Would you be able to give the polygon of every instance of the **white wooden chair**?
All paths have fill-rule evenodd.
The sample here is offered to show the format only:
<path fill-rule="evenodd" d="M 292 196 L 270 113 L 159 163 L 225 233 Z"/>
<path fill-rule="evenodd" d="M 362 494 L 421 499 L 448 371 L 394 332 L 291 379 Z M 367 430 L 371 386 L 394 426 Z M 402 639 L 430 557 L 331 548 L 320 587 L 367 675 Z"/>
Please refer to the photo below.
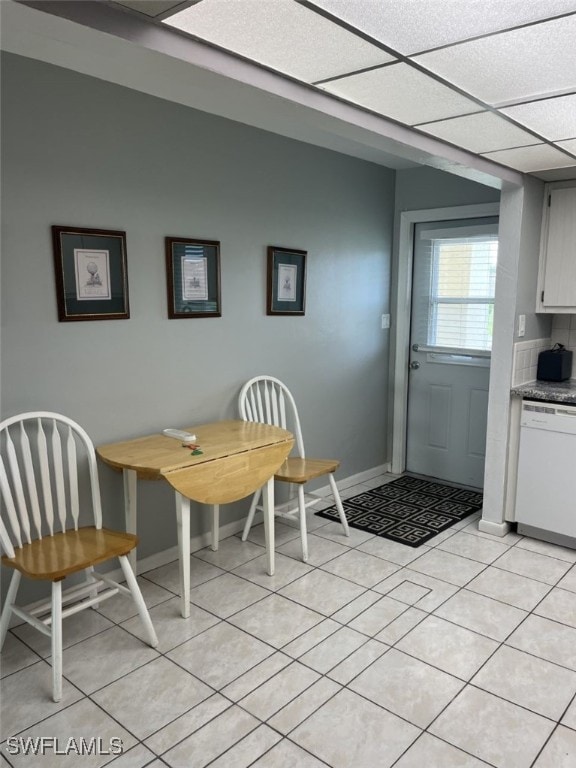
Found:
<path fill-rule="evenodd" d="M 3 645 L 12 613 L 51 638 L 53 699 L 59 701 L 62 695 L 62 619 L 89 607 L 96 606 L 119 592 L 133 596 L 145 629 L 148 642 L 154 648 L 158 641 L 147 609 L 127 556 L 137 543 L 136 535 L 103 528 L 100 494 L 95 452 L 89 436 L 78 424 L 59 414 L 48 412 L 30 412 L 8 418 L 0 423 L 1 456 L 0 461 L 0 488 L 3 502 L 0 523 L 0 541 L 4 554 L 1 559 L 3 565 L 14 570 L 0 621 L 0 651 Z M 51 598 L 28 611 L 14 604 L 22 573 L 30 579 L 52 581 Z M 108 561 L 118 557 L 128 588 L 103 575 L 95 574 L 94 565 Z M 84 571 L 84 581 L 62 592 L 62 582 L 67 576 Z M 84 522 L 86 508 L 94 525 L 79 527 L 81 512 Z"/>
<path fill-rule="evenodd" d="M 301 427 L 295 400 L 286 386 L 279 379 L 269 376 L 258 376 L 248 381 L 243 387 L 239 395 L 239 409 L 242 420 L 264 423 L 281 427 L 291 431 L 295 438 L 295 455 L 289 457 L 274 476 L 275 480 L 296 486 L 295 493 L 291 487 L 289 500 L 275 506 L 275 514 L 281 517 L 294 518 L 299 516 L 303 560 L 308 561 L 306 508 L 327 498 L 314 493 L 304 491 L 304 485 L 311 480 L 327 475 L 336 507 L 346 536 L 349 536 L 349 529 L 334 475 L 340 464 L 337 459 L 306 459 Z M 247 539 L 256 511 L 262 511 L 260 504 L 261 491 L 258 491 L 253 497 L 242 535 L 243 542 Z"/>

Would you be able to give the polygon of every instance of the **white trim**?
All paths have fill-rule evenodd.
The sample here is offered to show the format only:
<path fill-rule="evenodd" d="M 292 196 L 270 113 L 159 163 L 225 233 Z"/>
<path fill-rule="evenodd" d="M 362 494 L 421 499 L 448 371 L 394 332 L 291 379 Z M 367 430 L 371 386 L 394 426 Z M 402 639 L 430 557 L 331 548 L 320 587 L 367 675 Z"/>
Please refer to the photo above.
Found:
<path fill-rule="evenodd" d="M 501 537 L 505 536 L 510 531 L 511 527 L 509 523 L 505 522 L 498 523 L 491 521 L 480 519 L 478 522 L 478 529 L 479 531 Z"/>
<path fill-rule="evenodd" d="M 487 203 L 446 208 L 404 211 L 400 213 L 399 240 L 397 259 L 396 300 L 396 321 L 394 339 L 393 420 L 392 435 L 392 454 L 391 471 L 395 474 L 401 474 L 405 468 L 408 391 L 408 378 L 413 250 L 413 226 L 417 223 L 447 220 L 454 220 L 499 215 L 500 203 Z"/>
<path fill-rule="evenodd" d="M 382 474 L 390 473 L 391 469 L 391 465 L 390 462 L 377 466 L 365 471 L 358 473 L 337 481 L 337 486 L 339 490 L 343 490 L 353 486 L 370 480 Z M 328 484 L 320 488 L 314 490 L 316 494 L 325 496 L 331 494 L 330 484 L 329 486 Z"/>
<path fill-rule="evenodd" d="M 522 398 L 517 396 L 511 396 L 509 414 L 508 441 L 508 461 L 505 480 L 504 515 L 504 521 L 515 521 L 516 489 L 516 483 L 519 451 L 520 433 L 520 429 Z"/>

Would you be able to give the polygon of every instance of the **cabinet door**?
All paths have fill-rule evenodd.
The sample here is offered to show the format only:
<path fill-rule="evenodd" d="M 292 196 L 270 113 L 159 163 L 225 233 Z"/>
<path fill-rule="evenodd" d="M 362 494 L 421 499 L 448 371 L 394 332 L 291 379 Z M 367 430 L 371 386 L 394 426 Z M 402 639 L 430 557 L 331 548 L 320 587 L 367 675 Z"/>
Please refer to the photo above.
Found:
<path fill-rule="evenodd" d="M 573 311 L 576 307 L 576 186 L 551 189 L 549 190 L 547 231 L 545 235 L 545 251 L 542 255 L 544 262 L 544 277 L 541 287 L 542 294 L 540 298 L 544 309 L 560 311 Z"/>

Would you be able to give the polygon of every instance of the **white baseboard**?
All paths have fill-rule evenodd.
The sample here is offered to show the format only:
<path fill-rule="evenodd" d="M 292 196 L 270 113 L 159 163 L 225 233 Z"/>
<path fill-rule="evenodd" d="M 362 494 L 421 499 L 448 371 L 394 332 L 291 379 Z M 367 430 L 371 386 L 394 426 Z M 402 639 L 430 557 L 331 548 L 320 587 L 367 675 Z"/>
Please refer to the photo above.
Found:
<path fill-rule="evenodd" d="M 178 547 L 174 546 L 162 551 L 137 560 L 137 573 L 141 574 L 170 563 L 178 559 Z M 342 490 L 371 479 L 390 471 L 390 464 L 387 463 L 337 481 L 338 488 Z M 220 540 L 225 539 L 241 531 L 245 522 L 245 518 L 222 525 L 220 529 Z M 192 538 L 190 542 L 191 552 L 199 551 L 211 544 L 211 533 L 207 531 Z M 120 567 L 105 573 L 109 578 L 121 582 L 124 578 Z M 326 496 L 330 494 L 330 486 L 326 485 L 314 491 L 320 495 Z M 25 607 L 26 611 L 31 611 L 45 601 L 45 597 Z M 262 521 L 262 514 L 257 512 L 254 522 L 257 524 Z M 22 623 L 22 621 L 13 616 L 14 621 L 10 623 L 11 627 Z"/>
<path fill-rule="evenodd" d="M 388 473 L 391 471 L 391 467 L 390 463 L 386 463 L 360 473 L 357 473 L 341 480 L 337 481 L 338 490 L 343 490 L 353 486 L 372 479 L 382 474 Z M 317 489 L 313 492 L 323 496 L 328 496 L 331 492 L 330 486 L 329 484 Z"/>
<path fill-rule="evenodd" d="M 480 519 L 478 523 L 478 529 L 482 532 L 491 534 L 499 537 L 503 537 L 510 531 L 511 527 L 509 523 L 503 522 L 498 523 L 486 520 Z"/>

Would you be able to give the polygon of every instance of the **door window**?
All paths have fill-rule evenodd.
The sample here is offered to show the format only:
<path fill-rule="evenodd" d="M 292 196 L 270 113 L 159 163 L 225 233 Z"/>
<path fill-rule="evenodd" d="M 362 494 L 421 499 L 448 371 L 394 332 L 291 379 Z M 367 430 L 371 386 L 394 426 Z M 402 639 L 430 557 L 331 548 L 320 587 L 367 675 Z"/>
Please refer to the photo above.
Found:
<path fill-rule="evenodd" d="M 419 252 L 423 261 L 415 275 L 421 287 L 417 291 L 419 304 L 417 333 L 420 343 L 430 347 L 483 351 L 491 351 L 492 339 L 495 284 L 498 246 L 497 225 L 481 225 L 462 227 L 447 227 L 445 222 L 442 228 L 432 229 L 425 225 L 418 226 L 416 235 L 421 240 Z"/>

